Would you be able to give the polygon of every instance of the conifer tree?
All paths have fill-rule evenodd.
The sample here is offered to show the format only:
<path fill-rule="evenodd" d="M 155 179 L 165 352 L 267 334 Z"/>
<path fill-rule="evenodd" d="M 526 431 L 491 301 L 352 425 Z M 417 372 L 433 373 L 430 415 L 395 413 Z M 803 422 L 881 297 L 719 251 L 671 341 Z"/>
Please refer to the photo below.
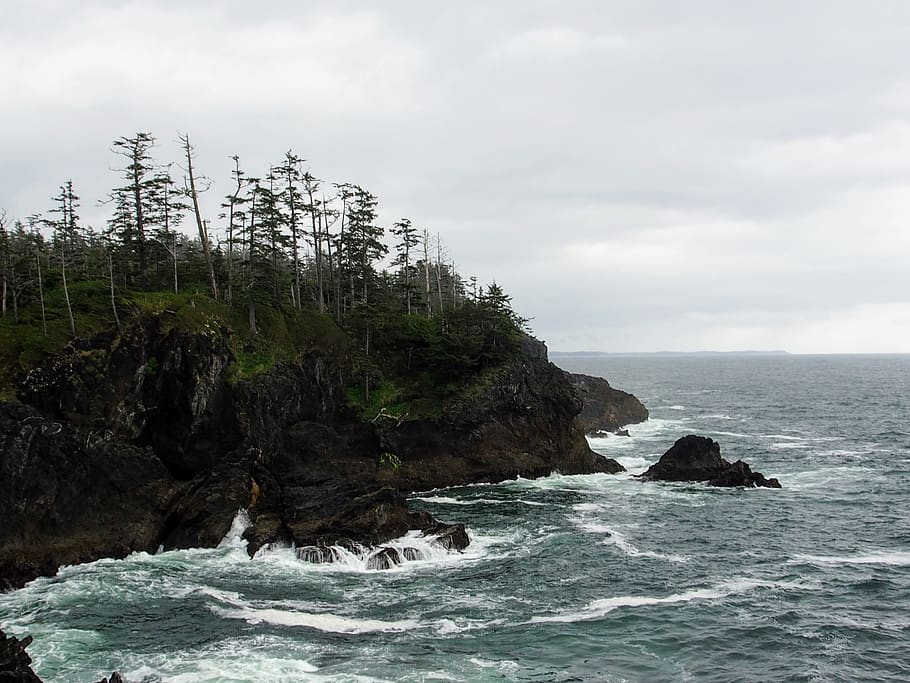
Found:
<path fill-rule="evenodd" d="M 154 175 L 155 167 L 150 153 L 156 144 L 155 138 L 150 133 L 140 132 L 131 137 L 122 137 L 113 142 L 112 151 L 126 160 L 126 166 L 119 170 L 123 175 L 124 185 L 113 190 L 109 199 L 114 205 L 114 214 L 109 221 L 112 237 L 118 238 L 129 257 L 135 249 L 140 283 L 148 287 L 148 252 L 147 235 L 150 216 L 155 214 L 155 205 L 157 181 Z M 131 272 L 127 266 L 126 272 Z"/>
<path fill-rule="evenodd" d="M 405 295 L 407 315 L 410 315 L 413 290 L 411 282 L 411 251 L 419 242 L 417 231 L 413 226 L 410 219 L 404 218 L 394 224 L 390 232 L 400 240 L 395 245 L 397 255 L 394 264 L 400 267 L 400 276 L 403 281 L 403 288 Z"/>

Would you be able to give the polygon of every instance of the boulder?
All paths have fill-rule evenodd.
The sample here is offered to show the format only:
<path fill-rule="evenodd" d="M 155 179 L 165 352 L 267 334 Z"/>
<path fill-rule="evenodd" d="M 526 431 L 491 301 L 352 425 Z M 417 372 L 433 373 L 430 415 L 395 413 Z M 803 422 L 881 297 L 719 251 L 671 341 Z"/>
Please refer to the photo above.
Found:
<path fill-rule="evenodd" d="M 741 460 L 731 464 L 722 457 L 719 444 L 711 438 L 694 435 L 688 435 L 677 440 L 672 447 L 663 454 L 659 460 L 639 477 L 646 481 L 703 481 L 713 486 L 730 487 L 758 487 L 781 488 L 778 479 L 766 479 L 761 473 L 753 472 L 748 464 Z"/>

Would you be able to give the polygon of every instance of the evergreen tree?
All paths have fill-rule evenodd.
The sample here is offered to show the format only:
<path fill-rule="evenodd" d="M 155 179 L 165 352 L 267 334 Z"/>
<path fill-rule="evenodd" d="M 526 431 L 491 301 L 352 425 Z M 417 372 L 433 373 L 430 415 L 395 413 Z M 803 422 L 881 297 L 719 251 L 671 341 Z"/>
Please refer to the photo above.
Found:
<path fill-rule="evenodd" d="M 149 133 L 141 132 L 132 137 L 122 137 L 114 141 L 112 151 L 126 160 L 126 166 L 120 170 L 124 180 L 124 185 L 113 190 L 109 199 L 114 205 L 114 214 L 108 222 L 112 238 L 118 240 L 127 258 L 138 266 L 139 280 L 143 286 L 148 286 L 148 254 L 147 233 L 151 216 L 156 214 L 157 180 L 154 175 L 155 167 L 150 153 L 156 144 L 155 138 Z M 126 263 L 125 273 L 132 273 L 131 263 Z"/>
<path fill-rule="evenodd" d="M 411 254 L 413 249 L 419 242 L 417 231 L 413 226 L 410 219 L 404 218 L 394 224 L 390 232 L 400 240 L 394 245 L 397 253 L 393 264 L 399 266 L 399 276 L 403 284 L 402 288 L 405 296 L 407 315 L 412 314 L 411 306 L 414 289 L 412 282 L 414 275 L 411 260 Z"/>

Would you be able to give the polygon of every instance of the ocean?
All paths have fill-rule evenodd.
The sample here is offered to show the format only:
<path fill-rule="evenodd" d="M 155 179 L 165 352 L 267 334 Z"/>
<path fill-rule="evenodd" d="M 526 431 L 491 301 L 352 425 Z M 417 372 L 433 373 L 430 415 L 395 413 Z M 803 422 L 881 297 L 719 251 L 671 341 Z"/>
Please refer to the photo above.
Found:
<path fill-rule="evenodd" d="M 696 484 L 641 483 L 629 475 L 553 476 L 418 493 L 411 500 L 445 521 L 465 522 L 473 542 L 464 554 L 446 552 L 417 538 L 398 541 L 420 549 L 419 558 L 387 571 L 368 570 L 361 556 L 346 552 L 339 563 L 318 565 L 299 562 L 291 549 L 267 550 L 250 561 L 243 547 L 243 512 L 219 548 L 144 554 L 70 567 L 0 597 L 0 624 L 13 635 L 32 634 L 34 668 L 46 681 L 94 681 L 118 669 L 132 682 L 280 681 L 910 681 L 910 356 L 644 356 L 558 358 L 563 368 L 607 377 L 613 386 L 635 393 L 652 411 L 648 422 L 630 427 L 631 437 L 592 438 L 592 448 L 623 463 L 633 474 L 643 471 L 681 436 L 692 433 L 716 438 L 727 460 L 744 459 L 766 476 L 780 478 L 783 489 L 715 489 Z"/>

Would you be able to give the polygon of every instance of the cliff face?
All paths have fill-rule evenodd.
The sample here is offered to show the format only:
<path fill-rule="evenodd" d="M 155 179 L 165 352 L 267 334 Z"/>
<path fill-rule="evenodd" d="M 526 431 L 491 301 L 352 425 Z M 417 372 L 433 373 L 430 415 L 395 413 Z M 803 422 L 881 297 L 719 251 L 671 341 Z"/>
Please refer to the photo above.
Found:
<path fill-rule="evenodd" d="M 591 452 L 575 419 L 581 404 L 562 372 L 546 361 L 545 348 L 528 340 L 523 356 L 486 378 L 472 393 L 431 419 L 363 422 L 345 404 L 342 372 L 328 357 L 313 353 L 296 364 L 281 364 L 253 380 L 234 382 L 231 377 L 232 355 L 223 330 L 188 331 L 163 325 L 160 318 L 148 318 L 118 336 L 107 334 L 73 345 L 64 355 L 31 372 L 22 384 L 19 403 L 0 403 L 0 520 L 0 588 L 15 587 L 38 575 L 53 574 L 60 565 L 165 548 L 215 545 L 224 537 L 238 508 L 248 508 L 253 525 L 247 532 L 251 551 L 277 539 L 302 545 L 354 541 L 376 545 L 414 528 L 440 529 L 430 515 L 409 513 L 402 494 L 411 490 L 560 472 L 618 471 L 622 467 Z M 382 460 L 391 453 L 401 464 L 395 468 Z"/>
<path fill-rule="evenodd" d="M 607 380 L 582 374 L 566 373 L 579 395 L 583 405 L 579 416 L 585 433 L 612 432 L 626 425 L 644 422 L 649 416 L 648 410 L 634 395 L 611 387 Z"/>
<path fill-rule="evenodd" d="M 439 418 L 407 421 L 399 425 L 384 423 L 380 432 L 382 449 L 398 456 L 402 464 L 392 479 L 397 486 L 413 490 L 448 486 L 455 482 L 497 481 L 510 478 L 544 476 L 554 471 L 569 474 L 601 472 L 616 473 L 625 469 L 615 461 L 592 453 L 576 418 L 582 407 L 581 401 L 562 371 L 547 360 L 546 347 L 540 342 L 529 338 L 520 357 L 488 378 L 478 389 L 448 407 Z"/>

